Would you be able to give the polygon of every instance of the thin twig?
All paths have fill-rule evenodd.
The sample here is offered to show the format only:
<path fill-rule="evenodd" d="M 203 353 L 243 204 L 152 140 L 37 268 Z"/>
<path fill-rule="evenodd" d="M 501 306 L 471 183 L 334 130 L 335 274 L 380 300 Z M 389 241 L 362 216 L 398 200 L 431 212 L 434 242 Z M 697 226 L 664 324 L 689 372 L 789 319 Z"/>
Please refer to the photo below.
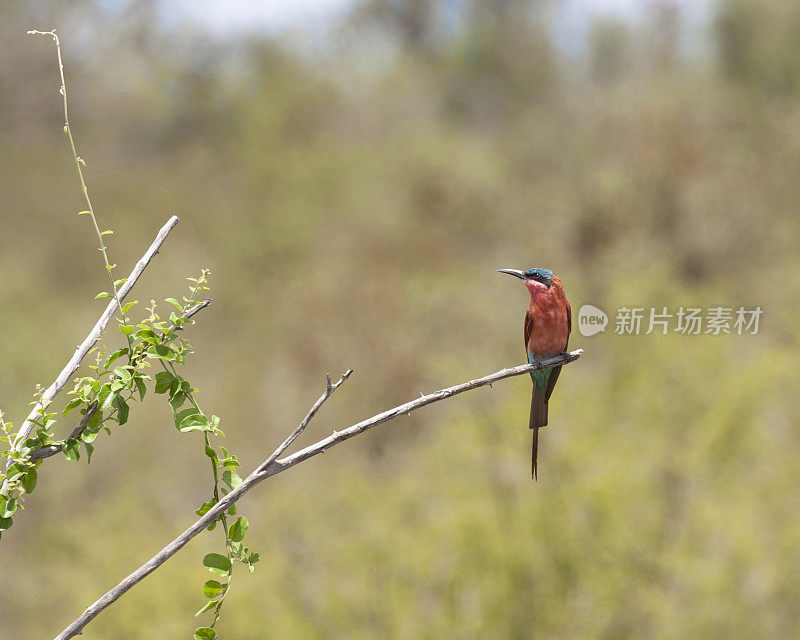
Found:
<path fill-rule="evenodd" d="M 327 385 L 326 390 L 312 407 L 304 419 L 298 426 L 274 452 L 259 466 L 258 470 L 266 469 L 273 462 L 282 454 L 303 431 L 322 405 L 333 393 L 338 387 L 346 381 L 353 372 L 353 369 L 348 369 L 340 378 L 336 383 L 332 383 L 330 375 L 326 374 Z"/>
<path fill-rule="evenodd" d="M 330 436 L 299 451 L 286 458 L 276 460 L 270 465 L 261 465 L 256 471 L 262 479 L 275 475 L 320 453 L 324 453 L 328 449 L 371 428 L 402 415 L 409 415 L 413 410 L 483 386 L 490 386 L 497 381 L 531 372 L 538 369 L 567 364 L 579 358 L 583 350 L 578 349 L 571 352 L 545 359 L 534 364 L 528 364 L 502 370 L 489 375 L 431 393 L 378 414 L 340 431 L 334 431 Z"/>
<path fill-rule="evenodd" d="M 43 35 L 52 37 L 56 47 L 61 82 L 60 91 L 63 98 L 64 130 L 68 138 L 74 162 L 81 185 L 81 190 L 87 205 L 87 210 L 82 212 L 89 214 L 98 239 L 99 249 L 103 257 L 112 293 L 119 306 L 121 306 L 121 300 L 117 286 L 118 282 L 114 279 L 113 271 L 116 266 L 111 264 L 103 236 L 113 233 L 111 230 L 101 231 L 89 194 L 82 168 L 85 164 L 84 160 L 78 155 L 69 119 L 67 89 L 65 79 L 60 40 L 57 31 L 53 30 L 45 32 L 38 30 L 31 30 L 26 33 L 30 35 Z M 125 317 L 121 314 L 120 323 L 126 324 Z"/>
<path fill-rule="evenodd" d="M 62 446 L 59 444 L 52 444 L 34 450 L 30 452 L 29 456 L 32 461 L 44 459 L 52 456 L 62 451 Z M 80 437 L 89 421 L 97 409 L 97 403 L 93 402 L 89 407 L 86 413 L 66 439 L 74 439 Z M 203 309 L 211 305 L 212 299 L 205 299 L 183 312 L 179 318 L 189 319 Z M 172 332 L 183 329 L 183 323 L 172 325 L 168 330 Z"/>
<path fill-rule="evenodd" d="M 135 585 L 155 570 L 213 522 L 244 494 L 266 478 L 277 474 L 375 426 L 429 404 L 511 377 L 526 374 L 538 369 L 567 364 L 579 358 L 583 350 L 580 349 L 534 363 L 501 370 L 495 373 L 429 394 L 369 418 L 341 431 L 335 432 L 330 436 L 286 458 L 277 459 L 274 453 L 260 465 L 235 489 L 226 495 L 204 515 L 137 570 L 133 572 L 86 609 L 82 614 L 57 636 L 54 640 L 67 640 L 78 635 L 91 620 Z M 325 392 L 317 402 L 304 420 L 306 425 L 316 411 L 332 392 L 337 387 L 349 376 L 349 371 L 334 385 L 329 382 Z M 302 430 L 299 426 L 276 451 L 282 451 Z"/>
<path fill-rule="evenodd" d="M 187 309 L 181 314 L 180 319 L 189 319 L 197 313 L 208 306 L 212 303 L 212 299 L 207 298 L 202 301 Z M 177 323 L 171 325 L 168 329 L 169 332 L 174 332 L 180 330 L 182 330 L 185 323 Z"/>
<path fill-rule="evenodd" d="M 98 408 L 96 400 L 90 406 L 77 425 L 73 429 L 66 440 L 78 438 L 82 434 L 91 418 L 94 416 Z M 30 451 L 29 456 L 31 461 L 41 460 L 55 455 L 63 450 L 61 444 L 52 444 Z"/>
<path fill-rule="evenodd" d="M 35 425 L 34 421 L 38 418 L 42 402 L 49 403 L 64 388 L 80 365 L 83 359 L 96 344 L 118 307 L 117 299 L 111 299 L 102 315 L 55 380 L 43 393 L 41 401 L 36 404 L 20 428 L 14 442 L 14 447 L 18 448 L 29 436 Z M 136 282 L 158 251 L 174 227 L 178 224 L 179 220 L 177 216 L 172 216 L 159 231 L 155 239 L 145 253 L 139 260 L 123 285 L 119 288 L 119 300 L 123 300 L 134 286 Z"/>

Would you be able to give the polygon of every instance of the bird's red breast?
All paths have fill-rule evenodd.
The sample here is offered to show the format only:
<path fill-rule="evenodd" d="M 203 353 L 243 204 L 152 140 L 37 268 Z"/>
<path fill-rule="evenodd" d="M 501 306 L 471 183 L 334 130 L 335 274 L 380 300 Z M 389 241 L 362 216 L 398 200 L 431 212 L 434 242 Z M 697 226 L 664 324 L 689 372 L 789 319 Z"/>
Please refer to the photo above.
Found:
<path fill-rule="evenodd" d="M 571 328 L 571 308 L 565 296 L 561 280 L 557 275 L 553 274 L 552 279 L 552 284 L 549 288 L 545 285 L 535 280 L 524 280 L 531 294 L 531 303 L 526 315 L 525 330 L 526 350 L 539 358 L 559 354 L 566 350 Z"/>

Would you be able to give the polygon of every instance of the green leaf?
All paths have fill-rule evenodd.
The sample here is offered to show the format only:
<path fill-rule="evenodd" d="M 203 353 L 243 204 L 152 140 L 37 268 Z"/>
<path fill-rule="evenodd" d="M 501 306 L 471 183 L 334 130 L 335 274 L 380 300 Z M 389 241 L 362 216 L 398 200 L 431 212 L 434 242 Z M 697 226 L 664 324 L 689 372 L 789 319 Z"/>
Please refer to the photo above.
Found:
<path fill-rule="evenodd" d="M 127 336 L 131 334 L 133 332 L 134 328 L 133 326 L 129 325 L 119 325 L 120 330 L 123 334 Z"/>
<path fill-rule="evenodd" d="M 94 446 L 91 444 L 85 441 L 84 445 L 86 449 L 87 455 L 87 464 L 90 464 L 92 455 L 94 450 Z"/>
<path fill-rule="evenodd" d="M 82 404 L 83 402 L 82 398 L 75 398 L 69 402 L 65 407 L 63 411 L 63 415 L 66 416 L 74 409 Z"/>
<path fill-rule="evenodd" d="M 37 474 L 36 469 L 30 468 L 24 476 L 22 477 L 21 484 L 25 492 L 29 494 L 33 492 L 36 486 L 37 482 Z"/>
<path fill-rule="evenodd" d="M 208 553 L 203 560 L 203 565 L 211 571 L 223 576 L 225 576 L 229 574 L 231 570 L 231 562 L 228 557 L 217 553 Z"/>
<path fill-rule="evenodd" d="M 173 410 L 173 412 L 177 412 L 186 400 L 186 396 L 183 392 L 179 392 L 171 397 L 169 402 Z"/>
<path fill-rule="evenodd" d="M 212 499 L 203 503 L 195 512 L 196 514 L 201 516 L 208 512 L 209 509 L 216 504 L 217 501 L 214 499 Z"/>
<path fill-rule="evenodd" d="M 107 292 L 101 292 L 95 296 L 95 299 L 108 298 L 113 297 Z"/>
<path fill-rule="evenodd" d="M 110 385 L 104 384 L 100 391 L 98 395 L 98 400 L 99 406 L 98 411 L 100 412 L 104 410 L 109 408 L 112 404 L 116 395 L 116 394 L 112 392 Z"/>
<path fill-rule="evenodd" d="M 180 426 L 183 420 L 192 415 L 200 414 L 200 411 L 194 407 L 190 407 L 179 412 L 174 415 L 174 421 L 176 428 L 180 428 Z"/>
<path fill-rule="evenodd" d="M 141 376 L 137 375 L 134 379 L 140 396 L 140 400 L 144 399 L 146 392 L 146 386 Z"/>
<path fill-rule="evenodd" d="M 168 361 L 175 361 L 177 358 L 177 353 L 167 346 L 159 344 L 150 347 L 147 351 L 147 355 L 152 358 Z"/>
<path fill-rule="evenodd" d="M 218 601 L 211 601 L 195 613 L 195 617 L 197 617 L 203 613 L 215 607 L 218 603 Z"/>
<path fill-rule="evenodd" d="M 155 393 L 158 394 L 164 393 L 168 391 L 175 377 L 168 371 L 163 371 L 156 374 L 155 379 Z"/>
<path fill-rule="evenodd" d="M 202 627 L 195 630 L 194 635 L 194 640 L 215 640 L 216 636 L 216 633 L 214 629 L 209 627 Z M 208 609 L 204 607 L 197 615 L 203 612 Z"/>
<path fill-rule="evenodd" d="M 226 469 L 222 475 L 223 481 L 232 489 L 236 489 L 243 482 L 239 475 L 230 469 Z"/>
<path fill-rule="evenodd" d="M 229 531 L 230 539 L 235 542 L 241 542 L 245 536 L 249 527 L 249 522 L 245 516 L 239 516 L 239 518 L 234 522 Z"/>
<path fill-rule="evenodd" d="M 123 367 L 116 367 L 114 370 L 114 374 L 122 381 L 126 384 L 129 383 L 132 377 L 132 373 L 130 369 Z"/>
<path fill-rule="evenodd" d="M 78 461 L 80 457 L 78 439 L 72 438 L 65 441 L 62 445 L 62 449 L 64 453 L 66 458 L 71 461 Z"/>
<path fill-rule="evenodd" d="M 121 396 L 116 396 L 114 400 L 114 405 L 117 409 L 117 421 L 120 426 L 125 424 L 127 422 L 129 413 L 129 405 L 123 400 Z"/>
<path fill-rule="evenodd" d="M 102 421 L 102 412 L 98 408 L 94 413 L 87 423 L 86 426 L 86 430 L 90 431 L 95 430 L 101 425 Z"/>
<path fill-rule="evenodd" d="M 212 599 L 223 592 L 226 588 L 221 583 L 215 580 L 209 580 L 204 583 L 203 590 L 205 597 Z"/>
<path fill-rule="evenodd" d="M 126 384 L 120 380 L 116 379 L 115 381 L 111 383 L 110 388 L 112 393 L 116 393 L 125 388 Z"/>
<path fill-rule="evenodd" d="M 209 423 L 208 418 L 196 409 L 192 408 L 180 412 L 179 416 L 187 411 L 191 411 L 193 413 L 187 415 L 181 419 L 178 428 L 181 432 L 186 432 L 202 430 L 207 430 Z"/>
<path fill-rule="evenodd" d="M 128 353 L 128 347 L 118 349 L 109 355 L 106 360 L 104 364 L 104 369 L 109 369 L 110 365 L 119 358 L 124 355 Z"/>
<path fill-rule="evenodd" d="M 111 230 L 105 230 L 100 233 L 101 236 L 109 235 L 113 234 L 113 231 Z"/>
<path fill-rule="evenodd" d="M 182 313 L 183 312 L 183 308 L 181 304 L 174 298 L 169 297 L 171 298 L 166 298 L 165 301 L 171 304 L 176 307 L 178 311 Z"/>
<path fill-rule="evenodd" d="M 15 480 L 24 474 L 26 470 L 21 466 L 17 464 L 12 464 L 6 471 L 6 480 L 10 482 Z"/>
<path fill-rule="evenodd" d="M 0 510 L 0 518 L 10 518 L 16 510 L 18 504 L 16 498 L 7 498 L 5 502 Z"/>
<path fill-rule="evenodd" d="M 153 330 L 148 327 L 145 327 L 136 332 L 134 336 L 135 338 L 143 341 L 148 343 L 152 345 L 159 345 L 160 343 L 158 337 Z"/>
<path fill-rule="evenodd" d="M 85 443 L 92 443 L 96 438 L 98 434 L 99 430 L 93 430 L 85 429 L 80 436 L 81 440 Z"/>
<path fill-rule="evenodd" d="M 0 530 L 6 530 L 8 529 L 12 526 L 13 522 L 11 518 L 0 518 Z"/>
<path fill-rule="evenodd" d="M 139 302 L 137 301 L 132 301 L 125 304 L 122 309 L 122 313 L 125 314 L 134 306 Z"/>

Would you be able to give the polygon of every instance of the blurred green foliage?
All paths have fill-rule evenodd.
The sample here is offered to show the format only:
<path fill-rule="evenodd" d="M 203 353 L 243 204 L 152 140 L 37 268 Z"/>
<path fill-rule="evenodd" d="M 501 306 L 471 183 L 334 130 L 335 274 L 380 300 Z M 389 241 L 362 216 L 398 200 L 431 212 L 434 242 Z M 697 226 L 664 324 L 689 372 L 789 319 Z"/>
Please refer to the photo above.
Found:
<path fill-rule="evenodd" d="M 304 434 L 305 443 L 419 394 L 523 361 L 522 324 L 527 294 L 493 272 L 498 267 L 548 266 L 561 275 L 573 307 L 670 306 L 761 306 L 765 312 L 758 336 L 599 336 L 571 340 L 587 354 L 564 370 L 551 406 L 551 427 L 541 433 L 539 484 L 529 481 L 528 380 L 517 379 L 460 397 L 391 424 L 271 480 L 246 498 L 251 540 L 263 555 L 258 572 L 240 579 L 219 633 L 234 638 L 788 638 L 800 635 L 800 496 L 800 447 L 797 354 L 800 122 L 800 7 L 790 2 L 723 0 L 698 54 L 685 52 L 680 16 L 670 3 L 658 2 L 639 26 L 605 20 L 594 25 L 584 56 L 568 56 L 551 44 L 548 5 L 466 2 L 454 27 L 434 0 L 362 4 L 320 44 L 301 48 L 291 36 L 214 41 L 199 31 L 164 29 L 151 3 L 133 3 L 109 17 L 89 2 L 9 1 L 0 22 L 0 293 L 0 405 L 16 423 L 24 416 L 34 383 L 48 383 L 98 316 L 105 275 L 86 222 L 61 128 L 57 72 L 50 46 L 24 36 L 26 29 L 58 26 L 64 40 L 73 124 L 99 217 L 115 231 L 109 250 L 121 269 L 134 262 L 170 212 L 183 220 L 136 288 L 139 299 L 164 297 L 202 265 L 212 269 L 215 301 L 190 330 L 197 354 L 187 367 L 247 471 L 291 430 L 323 388 L 325 372 L 357 371 Z M 201 444 L 174 432 L 168 407 L 152 399 L 112 438 L 99 437 L 91 469 L 53 458 L 40 469 L 38 490 L 0 546 L 0 620 L 4 639 L 51 635 L 189 524 L 207 489 Z M 86 628 L 85 638 L 189 637 L 205 573 L 196 561 L 217 544 L 212 534 L 200 538 Z"/>

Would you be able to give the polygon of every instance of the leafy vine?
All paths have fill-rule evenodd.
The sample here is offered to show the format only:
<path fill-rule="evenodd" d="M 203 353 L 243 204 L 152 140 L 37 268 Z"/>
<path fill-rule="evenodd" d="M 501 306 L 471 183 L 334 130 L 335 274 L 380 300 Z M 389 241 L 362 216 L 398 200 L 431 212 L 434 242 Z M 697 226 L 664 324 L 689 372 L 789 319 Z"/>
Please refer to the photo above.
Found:
<path fill-rule="evenodd" d="M 96 298 L 115 298 L 118 310 L 117 322 L 126 344 L 110 353 L 103 346 L 93 348 L 94 364 L 88 366 L 91 372 L 75 379 L 69 400 L 62 412 L 63 418 L 77 410 L 83 417 L 64 440 L 56 439 L 53 429 L 59 412 L 51 411 L 52 402 L 43 397 L 42 388 L 37 386 L 32 405 L 39 406 L 33 421 L 35 429 L 23 442 L 19 442 L 13 423 L 5 421 L 0 411 L 0 442 L 3 446 L 4 470 L 0 470 L 0 534 L 11 527 L 24 495 L 33 493 L 37 483 L 37 471 L 46 457 L 60 451 L 69 461 L 79 461 L 82 447 L 90 464 L 97 436 L 103 431 L 111 435 L 112 425 L 121 426 L 128 422 L 131 404 L 144 400 L 149 387 L 156 394 L 165 394 L 172 411 L 174 426 L 183 433 L 203 432 L 204 454 L 210 462 L 212 483 L 211 496 L 194 512 L 203 515 L 242 481 L 236 471 L 239 466 L 238 459 L 223 446 L 216 446 L 214 438 L 225 437 L 219 427 L 220 419 L 203 411 L 193 395 L 198 391 L 178 370 L 193 351 L 190 343 L 180 334 L 185 325 L 194 323 L 192 316 L 211 302 L 199 299 L 207 292 L 209 271 L 204 268 L 198 278 L 189 278 L 188 295 L 164 300 L 172 307 L 167 320 L 160 317 L 155 300 L 146 309 L 147 315 L 135 323 L 128 313 L 139 303 L 135 301 L 122 304 L 118 289 L 127 279 L 115 279 L 105 239 L 112 231 L 101 231 L 90 199 L 82 168 L 85 164 L 77 152 L 69 123 L 67 96 L 60 42 L 56 30 L 47 32 L 33 31 L 29 34 L 51 36 L 56 45 L 64 106 L 65 130 L 69 142 L 87 208 L 78 215 L 89 215 L 96 233 L 111 291 L 98 294 Z M 207 527 L 211 531 L 219 522 L 225 539 L 225 553 L 209 553 L 203 559 L 203 565 L 219 577 L 204 582 L 203 593 L 208 601 L 195 615 L 213 612 L 211 624 L 195 629 L 194 639 L 214 640 L 224 601 L 230 590 L 234 567 L 237 562 L 245 565 L 251 573 L 260 555 L 243 544 L 249 525 L 247 518 L 238 514 L 233 504 Z M 151 377 L 150 372 L 154 366 L 161 369 Z"/>

